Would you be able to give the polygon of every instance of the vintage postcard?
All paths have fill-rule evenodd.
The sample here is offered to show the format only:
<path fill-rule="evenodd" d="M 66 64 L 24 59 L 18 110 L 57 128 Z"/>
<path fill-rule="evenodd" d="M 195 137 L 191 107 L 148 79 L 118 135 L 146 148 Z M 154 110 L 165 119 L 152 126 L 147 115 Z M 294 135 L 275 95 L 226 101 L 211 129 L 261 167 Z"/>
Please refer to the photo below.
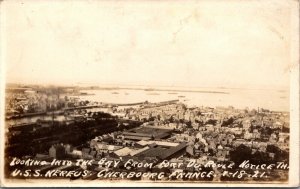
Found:
<path fill-rule="evenodd" d="M 155 0 L 75 0 L 52 1 L 20 0 L 2 0 L 0 4 L 1 84 L 1 160 L 0 185 L 6 187 L 37 186 L 164 186 L 185 187 L 236 186 L 257 187 L 261 186 L 284 187 L 299 186 L 299 0 L 265 0 L 189 0 L 185 1 Z"/>

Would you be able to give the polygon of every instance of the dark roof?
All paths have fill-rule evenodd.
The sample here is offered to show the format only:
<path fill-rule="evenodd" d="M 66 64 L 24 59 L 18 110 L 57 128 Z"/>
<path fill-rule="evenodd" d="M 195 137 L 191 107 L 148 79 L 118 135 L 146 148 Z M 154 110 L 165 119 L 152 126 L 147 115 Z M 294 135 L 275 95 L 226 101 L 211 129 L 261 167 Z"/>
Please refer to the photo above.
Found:
<path fill-rule="evenodd" d="M 170 133 L 166 132 L 164 133 L 160 133 L 155 136 L 154 135 L 155 139 L 159 139 L 166 138 L 166 137 L 172 135 Z"/>
<path fill-rule="evenodd" d="M 136 140 L 150 140 L 151 138 L 152 137 L 144 136 L 126 136 L 123 138 L 127 139 Z"/>
<path fill-rule="evenodd" d="M 150 137 L 153 135 L 150 133 L 140 133 L 128 132 L 124 132 L 122 133 L 126 136 L 139 136 L 143 137 L 142 136 L 146 137 Z"/>
<path fill-rule="evenodd" d="M 162 155 L 166 149 L 161 147 L 153 147 L 155 148 L 151 148 L 143 152 L 142 152 L 136 156 L 152 157 L 158 157 Z"/>
<path fill-rule="evenodd" d="M 158 156 L 162 159 L 165 159 L 169 157 L 179 151 L 185 148 L 187 145 L 185 142 L 182 143 L 174 147 L 172 147 L 168 149 L 163 151 L 162 155 Z"/>
<path fill-rule="evenodd" d="M 185 148 L 187 145 L 186 143 L 182 143 L 174 147 L 172 147 L 167 149 L 159 146 L 155 147 L 140 153 L 136 156 L 153 157 L 159 157 L 161 159 L 165 159 L 171 156 L 177 152 Z"/>

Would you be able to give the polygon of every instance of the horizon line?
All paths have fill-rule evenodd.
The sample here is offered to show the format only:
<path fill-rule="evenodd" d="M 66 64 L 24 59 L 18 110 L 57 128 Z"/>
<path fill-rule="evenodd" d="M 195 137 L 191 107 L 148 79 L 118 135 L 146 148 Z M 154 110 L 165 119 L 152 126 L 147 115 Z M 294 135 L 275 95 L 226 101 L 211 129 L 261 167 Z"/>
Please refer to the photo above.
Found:
<path fill-rule="evenodd" d="M 123 88 L 130 87 L 139 87 L 147 89 L 156 87 L 158 88 L 162 87 L 163 88 L 210 88 L 227 89 L 234 89 L 263 90 L 289 90 L 291 86 L 270 86 L 258 85 L 257 87 L 246 85 L 249 87 L 235 86 L 226 86 L 222 85 L 206 86 L 205 85 L 201 86 L 194 86 L 174 85 L 165 85 L 145 84 L 136 84 L 116 83 L 84 83 L 78 82 L 67 84 L 60 84 L 48 82 L 46 83 L 42 83 L 22 82 L 5 82 L 5 86 L 10 85 L 28 85 L 53 86 L 68 87 L 72 86 L 73 87 L 83 87 L 83 85 L 85 85 L 84 87 L 99 87 L 103 86 Z"/>

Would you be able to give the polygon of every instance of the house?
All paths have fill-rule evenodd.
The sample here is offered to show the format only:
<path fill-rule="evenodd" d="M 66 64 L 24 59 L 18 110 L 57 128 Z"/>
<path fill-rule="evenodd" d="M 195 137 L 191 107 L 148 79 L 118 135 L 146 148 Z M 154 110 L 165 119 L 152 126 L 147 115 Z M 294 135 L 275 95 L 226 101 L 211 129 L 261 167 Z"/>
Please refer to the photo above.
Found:
<path fill-rule="evenodd" d="M 194 154 L 195 151 L 193 146 L 190 145 L 186 147 L 186 150 L 187 154 L 193 157 L 195 153 Z"/>
<path fill-rule="evenodd" d="M 244 139 L 247 140 L 252 139 L 253 135 L 253 133 L 251 133 L 248 131 L 247 130 L 244 134 Z"/>
<path fill-rule="evenodd" d="M 53 158 L 59 159 L 63 159 L 65 157 L 66 153 L 64 146 L 60 144 L 54 144 L 56 145 L 52 145 L 49 150 L 49 156 Z"/>
<path fill-rule="evenodd" d="M 289 137 L 289 133 L 284 133 L 280 132 L 278 136 L 279 137 L 278 142 L 282 142 L 282 143 L 287 141 Z"/>
<path fill-rule="evenodd" d="M 127 147 L 123 147 L 125 148 L 122 148 L 113 152 L 115 154 L 119 157 L 127 156 L 130 155 L 130 154 L 133 150 Z"/>
<path fill-rule="evenodd" d="M 75 157 L 82 158 L 82 151 L 74 149 L 71 153 L 71 155 L 73 155 Z"/>

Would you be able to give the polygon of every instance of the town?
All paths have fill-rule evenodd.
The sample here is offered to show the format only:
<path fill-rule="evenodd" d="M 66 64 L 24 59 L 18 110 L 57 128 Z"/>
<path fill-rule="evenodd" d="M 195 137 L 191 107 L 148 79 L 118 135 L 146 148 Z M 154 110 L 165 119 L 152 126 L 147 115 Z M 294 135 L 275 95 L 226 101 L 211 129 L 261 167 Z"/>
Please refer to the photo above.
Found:
<path fill-rule="evenodd" d="M 183 175 L 203 174 L 194 180 L 207 181 L 238 181 L 251 180 L 262 181 L 279 180 L 286 181 L 288 177 L 289 147 L 289 112 L 274 111 L 261 108 L 253 109 L 246 108 L 242 109 L 221 106 L 213 107 L 189 107 L 183 102 L 178 99 L 153 103 L 148 101 L 130 104 L 112 104 L 80 100 L 76 95 L 87 95 L 74 88 L 36 87 L 7 88 L 6 103 L 6 140 L 5 145 L 6 177 L 11 177 L 10 173 L 17 169 L 38 169 L 42 176 L 50 170 L 85 172 L 85 175 L 72 176 L 71 179 L 84 179 L 88 180 L 105 179 L 103 176 L 99 177 L 99 173 L 114 172 L 128 173 L 133 171 L 147 173 L 157 173 L 149 179 L 157 180 L 159 173 L 163 172 L 166 180 L 182 180 L 187 179 Z M 273 166 L 269 170 L 267 167 L 261 177 L 254 177 L 257 170 L 261 170 L 263 165 L 277 165 L 280 161 L 283 166 Z M 228 172 L 234 173 L 244 170 L 250 175 L 242 178 L 231 176 Z M 43 166 L 33 163 L 45 161 L 51 163 Z M 129 179 L 141 180 L 147 178 L 134 176 Z M 19 163 L 30 158 L 30 162 L 26 165 Z M 119 176 L 110 179 L 124 179 Z"/>

